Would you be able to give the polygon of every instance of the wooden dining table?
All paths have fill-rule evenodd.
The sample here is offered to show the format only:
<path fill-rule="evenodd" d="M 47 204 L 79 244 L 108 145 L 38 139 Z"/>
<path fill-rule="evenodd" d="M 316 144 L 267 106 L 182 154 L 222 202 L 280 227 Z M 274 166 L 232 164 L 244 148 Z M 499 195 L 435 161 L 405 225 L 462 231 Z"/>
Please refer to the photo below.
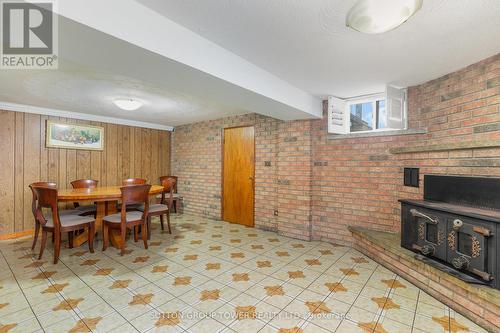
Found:
<path fill-rule="evenodd" d="M 102 230 L 102 225 L 103 217 L 117 212 L 117 201 L 121 199 L 121 195 L 120 186 L 110 186 L 106 187 L 88 188 L 66 189 L 58 190 L 58 201 L 63 202 L 79 202 L 86 201 L 95 202 L 97 207 L 95 226 L 96 234 Z M 73 240 L 73 246 L 79 246 L 88 241 L 87 240 L 88 233 L 87 229 L 82 233 L 75 236 Z M 114 247 L 119 248 L 121 243 L 120 230 L 111 230 L 110 239 Z M 163 192 L 163 186 L 157 185 L 152 185 L 149 194 L 152 196 Z"/>

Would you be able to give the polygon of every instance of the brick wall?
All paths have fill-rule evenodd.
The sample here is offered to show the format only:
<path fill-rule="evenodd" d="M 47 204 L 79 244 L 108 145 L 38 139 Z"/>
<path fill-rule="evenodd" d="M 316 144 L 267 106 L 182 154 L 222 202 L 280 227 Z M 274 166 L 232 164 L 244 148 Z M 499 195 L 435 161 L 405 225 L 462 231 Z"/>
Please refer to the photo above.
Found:
<path fill-rule="evenodd" d="M 278 148 L 278 180 L 277 178 L 278 208 L 279 213 L 277 229 L 280 234 L 291 237 L 308 240 L 311 240 L 311 220 L 312 216 L 311 205 L 311 194 L 312 189 L 311 184 L 312 171 L 311 162 L 312 147 L 311 142 L 311 125 L 313 121 L 307 120 L 305 121 L 299 121 L 281 122 L 278 129 L 279 133 Z"/>
<path fill-rule="evenodd" d="M 500 140 L 500 54 L 451 74 L 409 89 L 409 128 L 428 128 L 428 134 L 391 136 L 333 140 L 329 139 L 326 130 L 326 119 L 285 122 L 254 114 L 233 117 L 177 127 L 172 136 L 172 172 L 180 177 L 179 191 L 184 194 L 187 212 L 220 219 L 221 132 L 224 127 L 254 124 L 256 131 L 256 168 L 255 223 L 257 227 L 275 230 L 282 234 L 303 239 L 321 239 L 342 244 L 353 242 L 347 225 L 361 226 L 388 231 L 399 231 L 399 198 L 420 198 L 423 190 L 401 186 L 404 166 L 421 168 L 421 173 L 484 175 L 500 176 L 500 148 L 488 148 L 451 150 L 445 147 L 441 151 L 392 154 L 392 148 L 471 143 L 486 146 Z M 279 211 L 279 217 L 273 215 L 274 209 Z"/>
<path fill-rule="evenodd" d="M 485 146 L 500 140 L 500 55 L 497 55 L 432 81 L 408 89 L 409 128 L 428 128 L 428 134 L 333 140 L 329 140 L 326 131 L 326 120 L 314 122 L 312 131 L 313 147 L 313 195 L 312 199 L 313 223 L 313 238 L 324 239 L 338 243 L 350 243 L 352 239 L 347 229 L 349 225 L 365 227 L 387 231 L 399 231 L 400 221 L 398 198 L 421 198 L 423 188 L 411 188 L 402 186 L 403 167 L 419 167 L 422 175 L 430 173 L 441 174 L 488 175 L 500 176 L 500 148 L 492 148 L 449 150 L 446 146 L 473 142 Z M 426 145 L 440 145 L 443 150 L 432 152 L 420 152 L 401 154 L 391 154 L 391 148 L 406 147 L 418 147 Z"/>
<path fill-rule="evenodd" d="M 277 217 L 273 215 L 277 207 L 277 185 L 276 181 L 277 173 L 277 153 L 278 127 L 281 122 L 275 119 L 254 114 L 237 116 L 176 127 L 175 131 L 172 136 L 172 173 L 179 177 L 178 191 L 184 195 L 184 212 L 200 215 L 216 219 L 221 218 L 221 162 L 222 132 L 224 128 L 239 126 L 255 126 L 255 141 L 256 148 L 255 161 L 255 225 L 263 229 L 276 230 Z"/>

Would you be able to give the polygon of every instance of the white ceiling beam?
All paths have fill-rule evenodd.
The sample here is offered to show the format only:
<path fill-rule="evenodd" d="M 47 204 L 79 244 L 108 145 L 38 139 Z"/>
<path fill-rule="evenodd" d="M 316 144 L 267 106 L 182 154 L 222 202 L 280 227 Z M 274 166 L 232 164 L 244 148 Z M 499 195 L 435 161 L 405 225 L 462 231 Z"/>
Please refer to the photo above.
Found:
<path fill-rule="evenodd" d="M 139 3 L 132 0 L 74 0 L 59 2 L 56 10 L 60 15 L 158 54 L 228 82 L 234 85 L 273 100 L 289 108 L 290 116 L 280 112 L 275 117 L 283 120 L 306 118 L 320 118 L 322 114 L 321 100 L 262 69 L 229 51 L 187 29 Z M 260 113 L 258 109 L 248 111 Z"/>
<path fill-rule="evenodd" d="M 122 125 L 154 129 L 169 131 L 173 131 L 175 127 L 133 120 L 112 117 L 102 116 L 92 114 L 69 111 L 57 109 L 40 107 L 28 105 L 6 102 L 0 101 L 0 110 L 19 112 L 51 116 L 68 118 L 80 120 L 94 121 L 99 122 Z"/>

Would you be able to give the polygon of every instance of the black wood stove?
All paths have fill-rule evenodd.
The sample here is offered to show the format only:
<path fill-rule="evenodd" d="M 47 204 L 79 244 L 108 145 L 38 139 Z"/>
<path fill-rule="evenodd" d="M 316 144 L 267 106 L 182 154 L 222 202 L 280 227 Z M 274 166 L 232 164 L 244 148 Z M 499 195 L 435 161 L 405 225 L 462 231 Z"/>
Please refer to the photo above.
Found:
<path fill-rule="evenodd" d="M 487 285 L 500 290 L 500 236 L 500 178 L 426 175 L 424 179 L 424 200 L 401 200 L 402 210 L 401 246 L 417 253 L 416 257 L 432 265 L 468 282 Z"/>

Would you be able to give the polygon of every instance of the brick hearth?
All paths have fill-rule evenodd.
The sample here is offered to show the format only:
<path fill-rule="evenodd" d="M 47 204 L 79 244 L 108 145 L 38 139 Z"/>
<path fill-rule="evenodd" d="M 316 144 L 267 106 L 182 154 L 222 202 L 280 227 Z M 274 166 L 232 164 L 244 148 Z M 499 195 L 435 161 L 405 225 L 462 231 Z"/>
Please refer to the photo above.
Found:
<path fill-rule="evenodd" d="M 446 304 L 451 308 L 492 332 L 500 332 L 500 291 L 489 287 L 466 283 L 415 258 L 415 254 L 405 249 L 400 246 L 400 234 L 376 231 L 358 227 L 349 227 L 355 240 L 353 247 L 389 269 L 405 278 L 434 297 Z"/>

